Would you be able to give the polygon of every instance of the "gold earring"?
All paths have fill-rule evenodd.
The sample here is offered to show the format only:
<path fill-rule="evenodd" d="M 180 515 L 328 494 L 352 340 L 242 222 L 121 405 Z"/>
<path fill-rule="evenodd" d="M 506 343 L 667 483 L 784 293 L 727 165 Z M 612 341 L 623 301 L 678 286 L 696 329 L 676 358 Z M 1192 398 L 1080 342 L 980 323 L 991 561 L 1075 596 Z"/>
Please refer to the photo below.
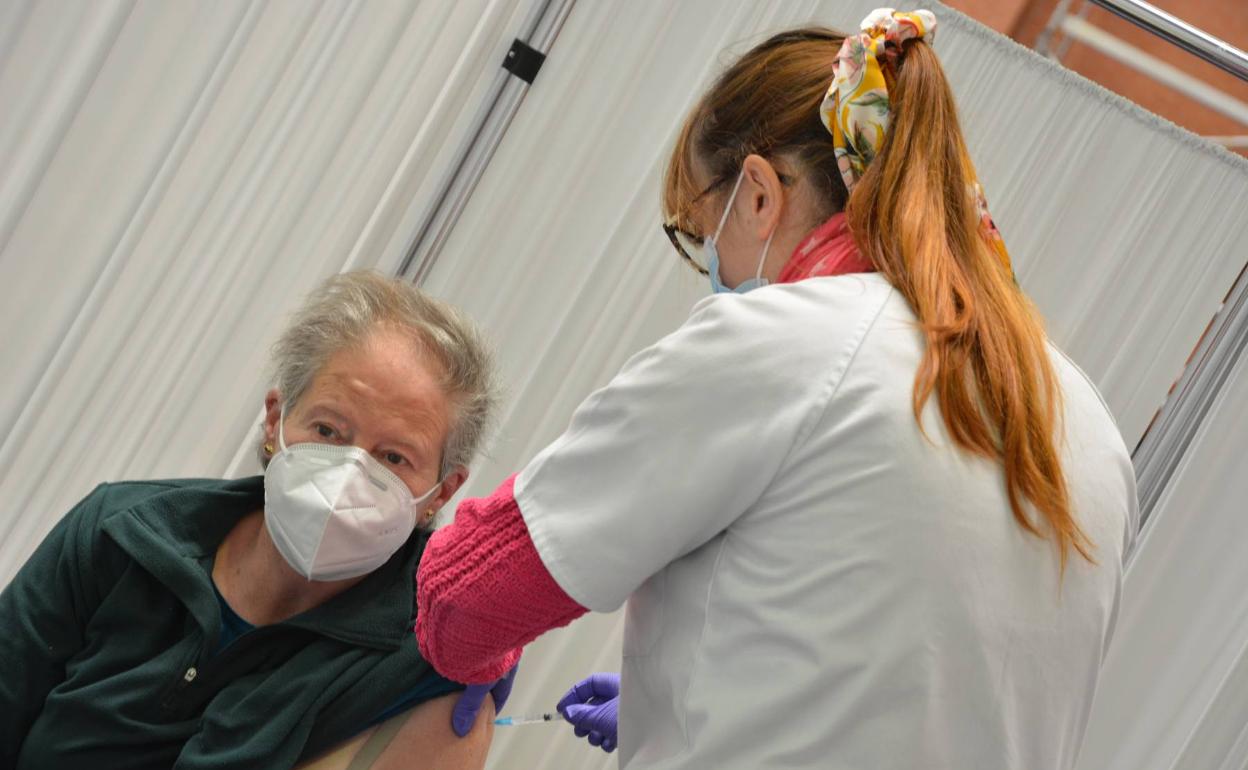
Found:
<path fill-rule="evenodd" d="M 274 452 L 274 448 L 272 442 L 266 442 L 263 446 L 263 450 L 265 454 L 271 456 Z"/>

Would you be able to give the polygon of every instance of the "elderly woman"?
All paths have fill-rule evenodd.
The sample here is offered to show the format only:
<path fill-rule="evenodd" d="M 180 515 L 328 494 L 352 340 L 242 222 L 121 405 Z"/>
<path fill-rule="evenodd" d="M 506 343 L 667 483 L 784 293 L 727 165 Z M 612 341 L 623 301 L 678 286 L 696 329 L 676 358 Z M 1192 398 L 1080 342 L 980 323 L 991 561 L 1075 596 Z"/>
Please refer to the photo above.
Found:
<path fill-rule="evenodd" d="M 275 345 L 275 381 L 264 402 L 263 477 L 109 483 L 99 486 L 60 521 L 0 597 L 0 768 L 287 768 L 318 754 L 317 768 L 353 763 L 359 766 L 480 767 L 488 749 L 492 720 L 482 719 L 466 741 L 451 733 L 451 714 L 460 686 L 441 677 L 422 659 L 411 631 L 415 615 L 411 584 L 433 514 L 463 485 L 493 405 L 489 356 L 473 327 L 460 314 L 406 284 L 368 272 L 335 276 L 314 292 Z"/>

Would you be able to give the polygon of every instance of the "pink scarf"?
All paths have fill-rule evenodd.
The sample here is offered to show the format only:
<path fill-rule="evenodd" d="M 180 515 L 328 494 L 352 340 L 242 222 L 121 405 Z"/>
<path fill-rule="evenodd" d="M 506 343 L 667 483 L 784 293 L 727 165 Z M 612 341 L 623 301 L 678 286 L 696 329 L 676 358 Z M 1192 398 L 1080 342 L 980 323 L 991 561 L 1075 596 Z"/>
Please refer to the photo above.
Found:
<path fill-rule="evenodd" d="M 790 283 L 813 277 L 832 276 L 852 273 L 875 272 L 875 268 L 870 261 L 859 253 L 848 227 L 846 215 L 840 211 L 806 236 L 796 248 L 777 279 L 777 283 Z"/>

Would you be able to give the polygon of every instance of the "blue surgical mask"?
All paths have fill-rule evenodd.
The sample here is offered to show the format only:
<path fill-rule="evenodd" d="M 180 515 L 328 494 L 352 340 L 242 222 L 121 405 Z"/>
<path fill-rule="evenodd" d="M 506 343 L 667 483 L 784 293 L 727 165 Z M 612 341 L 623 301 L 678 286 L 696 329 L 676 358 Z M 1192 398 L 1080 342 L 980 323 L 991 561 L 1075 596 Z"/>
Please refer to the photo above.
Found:
<path fill-rule="evenodd" d="M 744 281 L 734 288 L 730 288 L 723 284 L 719 272 L 720 262 L 717 246 L 718 239 L 732 209 L 732 205 L 743 180 L 744 168 L 738 176 L 714 236 L 705 239 L 703 248 L 707 254 L 709 279 L 714 293 L 734 293 L 743 294 L 754 289 L 768 285 L 769 281 L 762 277 L 763 267 L 774 232 L 769 235 L 761 255 L 755 277 Z"/>

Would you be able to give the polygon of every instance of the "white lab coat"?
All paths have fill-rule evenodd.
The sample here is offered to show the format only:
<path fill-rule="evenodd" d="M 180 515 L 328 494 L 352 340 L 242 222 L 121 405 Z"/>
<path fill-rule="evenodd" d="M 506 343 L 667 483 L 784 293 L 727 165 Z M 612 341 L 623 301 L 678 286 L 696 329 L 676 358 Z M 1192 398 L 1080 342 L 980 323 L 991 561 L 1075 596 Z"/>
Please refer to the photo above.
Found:
<path fill-rule="evenodd" d="M 680 329 L 632 358 L 618 376 L 579 407 L 567 431 L 528 465 L 516 481 L 516 498 L 545 567 L 572 598 L 592 610 L 611 611 L 627 599 L 619 743 L 622 768 L 795 768 L 1063 770 L 1074 765 L 1118 605 L 1123 562 L 1136 519 L 1134 475 L 1127 451 L 1107 409 L 1086 377 L 1056 350 L 1052 356 L 1065 396 L 1064 462 L 1075 514 L 1097 548 L 1095 566 L 1073 555 L 1061 583 L 1052 542 L 1026 534 L 1012 518 L 999 465 L 952 448 L 933 397 L 923 413 L 926 439 L 912 416 L 911 393 L 923 343 L 908 305 L 879 274 L 830 277 L 705 299 Z"/>

